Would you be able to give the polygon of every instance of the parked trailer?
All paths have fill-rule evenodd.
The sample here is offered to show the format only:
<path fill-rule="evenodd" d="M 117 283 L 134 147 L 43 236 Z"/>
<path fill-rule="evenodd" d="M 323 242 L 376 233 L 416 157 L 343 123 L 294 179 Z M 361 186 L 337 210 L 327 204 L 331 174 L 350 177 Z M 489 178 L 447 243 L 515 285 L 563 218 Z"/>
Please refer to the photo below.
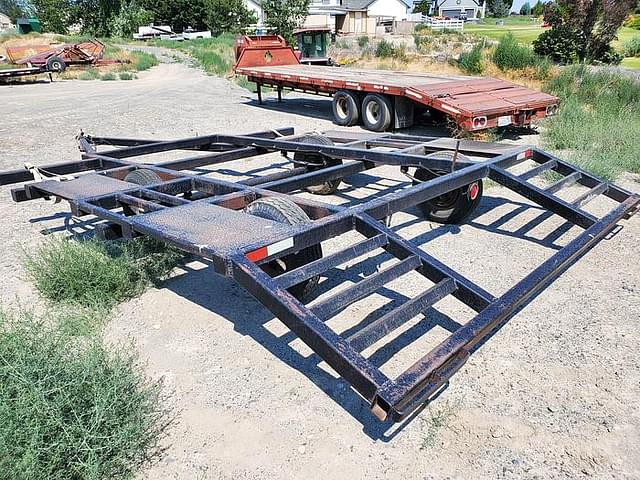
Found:
<path fill-rule="evenodd" d="M 51 72 L 48 72 L 45 68 L 39 67 L 23 67 L 25 68 L 7 69 L 0 69 L 0 79 L 6 78 L 10 78 L 22 76 L 35 75 L 43 73 L 48 73 L 51 81 Z"/>
<path fill-rule="evenodd" d="M 535 147 L 518 147 L 403 135 L 329 132 L 324 135 L 294 135 L 293 129 L 279 129 L 242 136 L 216 134 L 178 140 L 158 140 L 80 136 L 82 160 L 0 173 L 0 185 L 31 182 L 11 190 L 16 202 L 52 197 L 69 201 L 74 215 L 92 215 L 103 221 L 96 230 L 108 238 L 147 235 L 209 261 L 217 273 L 234 279 L 265 306 L 367 400 L 377 419 L 400 421 L 437 395 L 472 354 L 557 277 L 612 231 L 619 221 L 636 213 L 640 204 L 640 196 L 621 189 Z M 487 177 L 584 230 L 501 296 L 494 295 L 381 222 L 393 213 L 416 206 L 428 217 L 445 222 L 459 221 L 476 207 L 482 197 L 482 180 Z M 451 321 L 450 335 L 394 379 L 383 372 L 368 347 L 402 347 L 388 338 L 405 324 L 450 295 L 477 313 L 468 323 Z M 305 188 L 318 193 L 335 192 L 342 178 L 384 165 L 398 166 L 411 180 L 412 186 L 367 199 L 343 207 L 293 194 Z M 413 285 L 425 285 L 414 298 L 396 297 L 388 311 L 381 309 L 346 330 L 334 329 L 330 320 L 344 312 L 347 307 L 384 288 L 401 276 Z M 282 152 L 292 161 L 292 168 L 237 182 L 189 173 L 207 166 L 260 156 L 272 152 Z M 335 267 L 364 256 L 371 258 L 382 248 L 396 263 L 341 289 L 328 282 L 329 290 L 317 300 L 308 298 L 320 275 L 328 276 Z M 200 154 L 151 164 L 133 161 L 144 155 L 175 150 L 196 150 Z M 323 257 L 322 242 L 344 235 L 351 245 Z M 615 206 L 605 214 L 598 217 L 583 207 L 597 198 Z M 544 189 L 529 181 L 550 170 L 560 178 Z M 580 187 L 572 201 L 557 195 L 568 184 Z M 98 145 L 117 146 L 98 152 Z M 513 173 L 514 166 L 526 173 Z"/>
<path fill-rule="evenodd" d="M 266 36 L 242 36 L 237 40 L 235 72 L 246 77 L 257 85 L 258 99 L 262 103 L 261 86 L 269 86 L 277 89 L 279 102 L 282 100 L 282 90 L 287 89 L 333 97 L 332 105 L 335 124 L 349 126 L 361 124 L 368 130 L 379 132 L 412 126 L 417 111 L 426 110 L 440 113 L 451 119 L 464 131 L 477 131 L 489 128 L 508 126 L 526 126 L 558 112 L 558 98 L 507 81 L 485 77 L 451 76 L 408 72 L 369 70 L 302 65 L 293 51 L 281 36 Z"/>
<path fill-rule="evenodd" d="M 102 59 L 105 46 L 102 42 L 95 40 L 88 40 L 83 42 L 72 44 L 65 44 L 56 46 L 46 45 L 31 45 L 12 47 L 7 47 L 7 53 L 10 60 L 17 65 L 24 65 L 27 67 L 36 67 L 40 68 L 44 71 L 55 72 L 63 72 L 69 65 L 83 65 L 92 64 L 97 66 L 121 63 L 120 61 L 114 60 Z"/>

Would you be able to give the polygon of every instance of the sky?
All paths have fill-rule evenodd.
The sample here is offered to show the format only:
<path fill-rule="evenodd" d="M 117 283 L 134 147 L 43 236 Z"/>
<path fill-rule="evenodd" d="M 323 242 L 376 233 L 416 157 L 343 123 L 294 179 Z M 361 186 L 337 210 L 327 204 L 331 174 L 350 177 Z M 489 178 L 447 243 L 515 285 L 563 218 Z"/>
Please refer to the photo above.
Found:
<path fill-rule="evenodd" d="M 521 7 L 528 1 L 532 7 L 538 1 L 536 0 L 514 0 L 513 5 L 511 10 L 517 12 L 519 12 Z M 547 0 L 543 0 L 543 2 L 545 1 Z"/>

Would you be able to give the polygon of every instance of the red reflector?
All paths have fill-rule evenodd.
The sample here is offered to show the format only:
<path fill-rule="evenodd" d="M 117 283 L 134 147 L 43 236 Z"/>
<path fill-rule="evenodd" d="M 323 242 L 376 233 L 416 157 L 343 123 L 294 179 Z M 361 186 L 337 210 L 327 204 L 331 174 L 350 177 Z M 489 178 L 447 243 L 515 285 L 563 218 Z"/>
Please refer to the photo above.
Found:
<path fill-rule="evenodd" d="M 527 149 L 525 152 L 525 158 L 527 158 L 528 159 L 533 157 L 533 150 L 531 149 Z"/>
<path fill-rule="evenodd" d="M 469 199 L 473 201 L 474 200 L 476 199 L 479 193 L 479 185 L 476 183 L 474 183 L 470 185 L 468 193 Z"/>
<path fill-rule="evenodd" d="M 251 252 L 249 252 L 245 255 L 248 260 L 255 262 L 265 258 L 268 256 L 268 248 L 269 247 L 265 246 Z"/>

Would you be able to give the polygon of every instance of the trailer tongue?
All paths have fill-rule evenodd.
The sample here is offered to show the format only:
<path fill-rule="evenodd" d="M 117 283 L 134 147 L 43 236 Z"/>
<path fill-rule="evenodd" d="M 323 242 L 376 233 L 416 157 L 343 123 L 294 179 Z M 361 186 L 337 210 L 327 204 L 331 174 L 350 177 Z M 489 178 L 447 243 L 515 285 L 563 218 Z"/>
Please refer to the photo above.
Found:
<path fill-rule="evenodd" d="M 368 401 L 376 418 L 400 421 L 434 397 L 474 351 L 562 273 L 613 230 L 621 219 L 628 218 L 638 210 L 640 198 L 538 149 L 439 138 L 330 132 L 324 135 L 293 135 L 293 128 L 245 135 L 210 135 L 173 141 L 81 136 L 80 145 L 84 152 L 82 160 L 0 173 L 0 185 L 34 181 L 11 190 L 15 202 L 54 197 L 68 200 L 74 213 L 103 219 L 97 231 L 107 237 L 148 235 L 212 262 L 215 272 L 234 279 L 264 305 Z M 487 177 L 584 230 L 498 298 L 379 220 L 417 205 L 422 213 L 443 222 L 460 221 L 477 207 Z M 452 297 L 476 313 L 468 322 L 451 319 L 450 335 L 393 379 L 384 373 L 370 346 L 404 348 L 406 343 L 394 344 L 394 333 L 447 297 Z M 384 194 L 376 187 L 374 197 L 346 207 L 328 204 L 294 194 L 304 187 L 321 194 L 336 191 L 342 178 L 384 165 L 395 165 L 412 180 L 413 186 Z M 271 152 L 284 152 L 293 163 L 292 168 L 235 182 L 188 172 L 205 166 L 252 158 Z M 400 278 L 422 289 L 411 297 L 394 295 L 387 311 L 380 309 L 343 330 L 336 328 L 331 320 L 348 313 L 348 307 L 377 292 L 396 289 L 389 284 Z M 321 276 L 328 277 L 335 268 L 360 257 L 374 258 L 381 249 L 389 258 L 389 265 L 343 288 L 328 281 L 328 292 L 318 299 L 309 296 Z M 132 161 L 139 156 L 174 150 L 198 150 L 201 154 L 152 164 Z M 323 256 L 322 243 L 343 235 L 349 246 Z M 599 199 L 613 206 L 600 217 L 584 209 L 586 204 Z M 560 178 L 545 188 L 530 183 L 533 178 L 553 170 Z M 122 147 L 98 152 L 98 144 Z M 575 192 L 559 192 L 569 185 L 577 185 Z"/>
<path fill-rule="evenodd" d="M 361 123 L 369 130 L 378 131 L 407 127 L 413 124 L 416 111 L 427 109 L 433 112 L 440 112 L 453 120 L 463 130 L 474 131 L 511 125 L 525 126 L 556 113 L 558 106 L 558 98 L 502 80 L 482 77 L 452 76 L 407 72 L 369 70 L 301 65 L 293 50 L 278 36 L 253 37 L 244 35 L 237 40 L 235 73 L 247 76 L 248 80 L 256 83 L 260 102 L 262 85 L 277 88 L 280 100 L 282 89 L 289 89 L 315 94 L 333 96 L 333 110 L 335 122 L 339 125 L 349 126 Z"/>

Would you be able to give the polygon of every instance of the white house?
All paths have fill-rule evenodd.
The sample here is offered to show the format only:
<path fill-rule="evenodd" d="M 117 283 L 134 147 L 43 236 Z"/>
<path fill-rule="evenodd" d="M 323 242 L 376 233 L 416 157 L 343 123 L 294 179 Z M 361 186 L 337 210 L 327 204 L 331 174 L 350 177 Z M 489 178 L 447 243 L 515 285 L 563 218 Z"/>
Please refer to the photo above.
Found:
<path fill-rule="evenodd" d="M 406 19 L 413 7 L 411 0 L 313 0 L 309 10 L 309 15 L 305 23 L 305 27 L 320 26 L 326 26 L 337 32 L 345 33 L 370 34 L 375 33 L 376 27 L 380 22 Z"/>
<path fill-rule="evenodd" d="M 431 2 L 430 13 L 431 15 L 448 17 L 453 18 L 459 18 L 465 14 L 467 19 L 485 18 L 486 8 L 486 0 L 434 0 Z"/>
<path fill-rule="evenodd" d="M 14 27 L 9 17 L 4 14 L 0 13 L 0 31 L 6 30 Z"/>

